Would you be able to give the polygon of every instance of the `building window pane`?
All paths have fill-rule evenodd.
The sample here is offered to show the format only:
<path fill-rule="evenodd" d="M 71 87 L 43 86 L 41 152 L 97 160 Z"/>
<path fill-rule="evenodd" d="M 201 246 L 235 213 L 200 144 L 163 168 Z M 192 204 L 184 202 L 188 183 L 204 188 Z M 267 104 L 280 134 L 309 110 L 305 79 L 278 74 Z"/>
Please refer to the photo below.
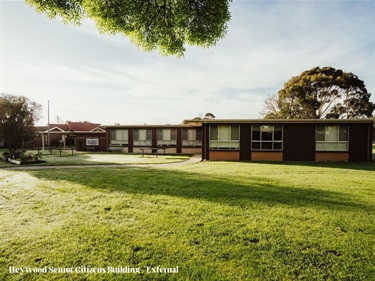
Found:
<path fill-rule="evenodd" d="M 147 129 L 146 132 L 146 139 L 147 141 L 151 141 L 152 139 L 152 130 L 151 129 Z"/>
<path fill-rule="evenodd" d="M 210 129 L 210 140 L 218 140 L 218 126 L 211 126 Z"/>
<path fill-rule="evenodd" d="M 260 144 L 262 143 L 258 142 L 252 142 L 252 149 L 255 150 L 259 150 L 260 148 Z"/>
<path fill-rule="evenodd" d="M 231 131 L 231 140 L 239 140 L 239 126 L 232 126 L 230 127 Z"/>
<path fill-rule="evenodd" d="M 338 145 L 338 151 L 348 151 L 348 143 L 346 142 L 339 142 Z"/>
<path fill-rule="evenodd" d="M 134 129 L 133 134 L 133 138 L 135 141 L 139 140 L 139 134 L 138 129 Z"/>
<path fill-rule="evenodd" d="M 261 145 L 261 149 L 264 150 L 272 150 L 272 142 L 262 142 Z"/>
<path fill-rule="evenodd" d="M 261 137 L 263 141 L 266 140 L 272 140 L 273 136 L 273 126 L 262 126 L 262 130 Z"/>
<path fill-rule="evenodd" d="M 126 129 L 111 129 L 110 134 L 110 144 L 113 145 L 124 145 L 128 144 L 128 130 Z"/>
<path fill-rule="evenodd" d="M 184 141 L 188 140 L 188 129 L 182 129 L 181 132 L 181 139 Z"/>
<path fill-rule="evenodd" d="M 197 128 L 196 131 L 196 140 L 197 140 L 201 141 L 202 139 L 202 132 L 201 128 Z"/>
<path fill-rule="evenodd" d="M 328 125 L 326 126 L 320 125 L 316 127 L 316 151 L 348 151 L 348 127 L 343 125 L 338 126 L 336 125 Z"/>
<path fill-rule="evenodd" d="M 282 126 L 278 125 L 276 126 L 275 124 L 274 129 L 274 140 L 278 140 L 281 141 L 282 139 Z"/>
<path fill-rule="evenodd" d="M 325 140 L 328 141 L 337 141 L 338 139 L 338 126 L 326 126 L 325 135 Z"/>
<path fill-rule="evenodd" d="M 253 125 L 252 128 L 252 144 L 251 146 L 252 150 L 282 150 L 283 131 L 283 127 L 280 125 Z"/>
<path fill-rule="evenodd" d="M 163 140 L 163 130 L 161 129 L 157 129 L 157 138 L 158 142 L 159 140 Z"/>
<path fill-rule="evenodd" d="M 171 140 L 176 141 L 177 139 L 177 129 L 171 129 Z"/>
<path fill-rule="evenodd" d="M 239 126 L 222 125 L 220 126 L 210 126 L 210 149 L 239 149 Z"/>
<path fill-rule="evenodd" d="M 282 148 L 282 142 L 274 142 L 274 146 L 273 149 L 276 150 L 281 150 Z"/>
<path fill-rule="evenodd" d="M 317 126 L 316 131 L 316 140 L 319 141 L 324 141 L 325 139 L 325 126 Z"/>
<path fill-rule="evenodd" d="M 194 128 L 192 129 L 182 129 L 181 133 L 182 141 L 182 146 L 187 147 L 192 147 L 201 146 L 201 128 Z"/>
<path fill-rule="evenodd" d="M 340 126 L 339 129 L 339 141 L 347 141 L 348 139 L 347 127 L 345 126 Z"/>
<path fill-rule="evenodd" d="M 252 129 L 252 140 L 260 140 L 260 126 L 253 126 Z"/>
<path fill-rule="evenodd" d="M 231 135 L 230 130 L 231 129 L 230 126 L 220 126 L 218 137 L 219 137 L 219 140 L 229 140 Z"/>
<path fill-rule="evenodd" d="M 134 133 L 133 135 L 134 141 L 134 145 L 139 146 L 151 146 L 152 134 L 152 130 L 150 129 L 134 129 Z"/>
<path fill-rule="evenodd" d="M 177 134 L 177 130 L 175 129 L 158 129 L 157 132 L 157 145 L 163 145 L 172 146 L 176 145 Z"/>
<path fill-rule="evenodd" d="M 321 143 L 316 143 L 316 150 L 319 151 L 324 151 L 325 149 L 325 143 L 323 142 Z"/>

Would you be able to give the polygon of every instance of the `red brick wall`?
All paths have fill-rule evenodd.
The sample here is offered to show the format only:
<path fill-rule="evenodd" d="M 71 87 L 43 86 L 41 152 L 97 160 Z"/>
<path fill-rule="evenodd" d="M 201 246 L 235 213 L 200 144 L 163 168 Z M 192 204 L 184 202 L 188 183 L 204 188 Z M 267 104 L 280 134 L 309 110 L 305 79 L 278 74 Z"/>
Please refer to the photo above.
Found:
<path fill-rule="evenodd" d="M 209 151 L 209 160 L 220 161 L 238 161 L 240 158 L 240 152 L 238 151 Z"/>
<path fill-rule="evenodd" d="M 318 162 L 348 162 L 349 160 L 349 153 L 343 152 L 338 153 L 334 152 L 316 152 L 315 157 L 315 161 Z"/>
<path fill-rule="evenodd" d="M 255 151 L 251 152 L 251 160 L 254 161 L 283 161 L 283 152 L 275 152 L 271 151 L 265 152 L 266 151 L 258 152 L 253 152 Z"/>

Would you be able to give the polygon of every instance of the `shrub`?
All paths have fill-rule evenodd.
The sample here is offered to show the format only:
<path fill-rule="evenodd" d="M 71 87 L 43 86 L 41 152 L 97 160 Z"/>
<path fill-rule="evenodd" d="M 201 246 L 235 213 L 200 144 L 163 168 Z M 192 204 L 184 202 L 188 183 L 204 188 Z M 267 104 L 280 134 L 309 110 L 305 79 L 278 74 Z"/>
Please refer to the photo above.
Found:
<path fill-rule="evenodd" d="M 11 157 L 11 155 L 9 151 L 6 151 L 2 153 L 2 155 L 1 160 L 6 161 L 7 161 L 7 159 Z"/>
<path fill-rule="evenodd" d="M 6 161 L 9 159 L 19 159 L 21 162 L 38 161 L 42 159 L 42 154 L 40 153 L 35 153 L 37 154 L 31 153 L 26 153 L 26 150 L 17 150 L 14 154 L 13 156 L 10 151 L 7 151 L 3 152 L 1 158 L 0 156 L 0 160 L 5 161 Z"/>
<path fill-rule="evenodd" d="M 20 158 L 21 162 L 27 162 L 33 160 L 34 158 L 33 154 L 31 153 L 25 154 L 27 153 L 24 153 L 20 155 Z"/>

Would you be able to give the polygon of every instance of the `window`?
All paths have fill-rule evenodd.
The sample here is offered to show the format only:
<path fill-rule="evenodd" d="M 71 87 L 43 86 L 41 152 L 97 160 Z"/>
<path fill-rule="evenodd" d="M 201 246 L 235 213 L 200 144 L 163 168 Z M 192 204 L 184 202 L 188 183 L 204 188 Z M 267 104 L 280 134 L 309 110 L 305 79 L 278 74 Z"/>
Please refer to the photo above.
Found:
<path fill-rule="evenodd" d="M 201 140 L 201 128 L 196 128 L 194 129 L 182 129 L 181 135 L 182 139 L 182 146 L 186 146 L 191 147 L 200 146 L 202 145 Z"/>
<path fill-rule="evenodd" d="M 224 125 L 220 126 L 210 126 L 210 149 L 239 149 L 239 126 L 237 125 L 230 126 L 228 125 Z"/>
<path fill-rule="evenodd" d="M 316 128 L 316 151 L 348 151 L 348 127 L 345 125 L 318 125 Z"/>
<path fill-rule="evenodd" d="M 128 130 L 126 129 L 111 129 L 110 132 L 110 144 L 113 145 L 127 145 L 128 143 Z"/>
<path fill-rule="evenodd" d="M 134 129 L 134 145 L 147 146 L 151 146 L 152 144 L 152 130 L 150 129 Z"/>
<path fill-rule="evenodd" d="M 281 125 L 253 125 L 251 134 L 251 146 L 252 150 L 282 150 L 283 133 L 283 129 Z"/>
<path fill-rule="evenodd" d="M 157 132 L 157 145 L 176 145 L 177 135 L 177 130 L 175 129 L 158 129 Z"/>

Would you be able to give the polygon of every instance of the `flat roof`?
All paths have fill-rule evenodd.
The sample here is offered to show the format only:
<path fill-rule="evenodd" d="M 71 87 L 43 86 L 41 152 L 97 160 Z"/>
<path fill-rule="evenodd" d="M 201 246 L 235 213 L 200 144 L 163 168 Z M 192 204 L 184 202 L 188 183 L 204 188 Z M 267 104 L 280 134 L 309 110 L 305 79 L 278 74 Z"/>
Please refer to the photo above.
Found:
<path fill-rule="evenodd" d="M 176 124 L 154 125 L 149 125 L 145 124 L 141 125 L 110 125 L 100 126 L 102 127 L 112 129 L 118 128 L 122 129 L 121 128 L 127 129 L 125 128 L 140 128 L 144 129 L 151 128 L 186 128 L 201 127 L 201 123 L 197 124 Z"/>
<path fill-rule="evenodd" d="M 321 123 L 325 124 L 330 123 L 328 124 L 345 123 L 364 123 L 369 124 L 374 123 L 374 119 L 367 119 L 363 118 L 361 119 L 356 119 L 206 119 L 198 121 L 196 120 L 185 120 L 185 122 L 200 122 L 203 124 L 230 124 L 237 123 L 235 124 L 244 123 L 264 124 L 285 123 Z"/>

